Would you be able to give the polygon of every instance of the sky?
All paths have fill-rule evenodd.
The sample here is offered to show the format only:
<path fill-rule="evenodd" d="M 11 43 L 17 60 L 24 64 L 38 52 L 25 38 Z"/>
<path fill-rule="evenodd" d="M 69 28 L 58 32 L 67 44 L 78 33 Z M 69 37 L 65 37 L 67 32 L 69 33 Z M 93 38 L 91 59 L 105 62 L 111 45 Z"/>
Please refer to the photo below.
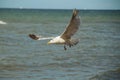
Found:
<path fill-rule="evenodd" d="M 0 8 L 26 8 L 41 9 L 75 9 L 73 8 L 80 9 L 116 9 L 120 10 L 120 0 L 0 0 Z"/>

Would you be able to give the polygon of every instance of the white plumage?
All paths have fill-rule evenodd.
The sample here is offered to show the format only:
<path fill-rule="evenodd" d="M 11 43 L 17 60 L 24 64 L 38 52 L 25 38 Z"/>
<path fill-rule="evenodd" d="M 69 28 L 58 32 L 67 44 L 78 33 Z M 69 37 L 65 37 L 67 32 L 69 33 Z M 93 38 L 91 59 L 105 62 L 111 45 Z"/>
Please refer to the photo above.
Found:
<path fill-rule="evenodd" d="M 60 37 L 62 36 L 58 36 L 54 38 L 47 43 L 50 44 L 56 44 L 54 43 L 59 44 L 64 44 L 65 42 L 66 41 L 62 38 Z"/>

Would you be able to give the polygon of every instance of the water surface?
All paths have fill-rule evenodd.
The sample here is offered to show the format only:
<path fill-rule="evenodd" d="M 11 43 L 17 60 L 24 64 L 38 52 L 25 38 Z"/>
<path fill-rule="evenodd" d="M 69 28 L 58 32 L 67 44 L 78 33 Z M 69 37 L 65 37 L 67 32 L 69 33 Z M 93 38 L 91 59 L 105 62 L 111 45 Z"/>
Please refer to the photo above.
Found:
<path fill-rule="evenodd" d="M 99 10 L 80 10 L 79 16 L 80 14 L 81 18 L 81 24 L 80 28 L 77 33 L 74 37 L 80 38 L 80 43 L 77 45 L 65 51 L 62 45 L 47 45 L 48 40 L 42 41 L 35 41 L 29 38 L 28 35 L 29 33 L 33 33 L 42 35 L 47 37 L 48 36 L 56 36 L 61 34 L 65 28 L 65 27 L 69 21 L 72 13 L 72 10 L 30 10 L 8 9 L 0 9 L 0 20 L 5 22 L 8 24 L 0 24 L 0 80 L 115 80 L 119 80 L 120 70 L 120 15 L 120 11 L 112 11 L 108 10 L 108 11 L 103 10 L 97 11 Z"/>

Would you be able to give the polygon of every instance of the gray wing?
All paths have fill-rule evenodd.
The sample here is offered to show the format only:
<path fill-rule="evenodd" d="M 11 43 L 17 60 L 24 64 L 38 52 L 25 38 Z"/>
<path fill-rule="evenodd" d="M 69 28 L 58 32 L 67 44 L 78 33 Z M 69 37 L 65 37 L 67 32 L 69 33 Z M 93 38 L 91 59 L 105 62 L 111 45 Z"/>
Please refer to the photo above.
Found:
<path fill-rule="evenodd" d="M 72 36 L 76 33 L 79 27 L 80 23 L 80 19 L 78 15 L 78 11 L 76 9 L 74 10 L 73 11 L 72 17 L 68 25 L 63 33 L 62 32 L 61 38 L 66 39 L 70 39 L 71 37 Z"/>
<path fill-rule="evenodd" d="M 46 37 L 38 36 L 34 34 L 29 34 L 29 37 L 34 40 L 42 40 L 53 39 L 55 37 Z"/>

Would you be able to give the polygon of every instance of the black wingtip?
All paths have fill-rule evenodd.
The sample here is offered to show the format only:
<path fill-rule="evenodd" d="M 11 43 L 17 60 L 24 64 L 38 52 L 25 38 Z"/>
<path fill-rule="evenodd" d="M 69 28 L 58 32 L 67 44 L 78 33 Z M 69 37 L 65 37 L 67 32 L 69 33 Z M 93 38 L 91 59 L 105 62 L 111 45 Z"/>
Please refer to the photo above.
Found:
<path fill-rule="evenodd" d="M 34 34 L 29 34 L 28 36 L 33 39 L 36 40 L 38 40 L 40 38 Z"/>

